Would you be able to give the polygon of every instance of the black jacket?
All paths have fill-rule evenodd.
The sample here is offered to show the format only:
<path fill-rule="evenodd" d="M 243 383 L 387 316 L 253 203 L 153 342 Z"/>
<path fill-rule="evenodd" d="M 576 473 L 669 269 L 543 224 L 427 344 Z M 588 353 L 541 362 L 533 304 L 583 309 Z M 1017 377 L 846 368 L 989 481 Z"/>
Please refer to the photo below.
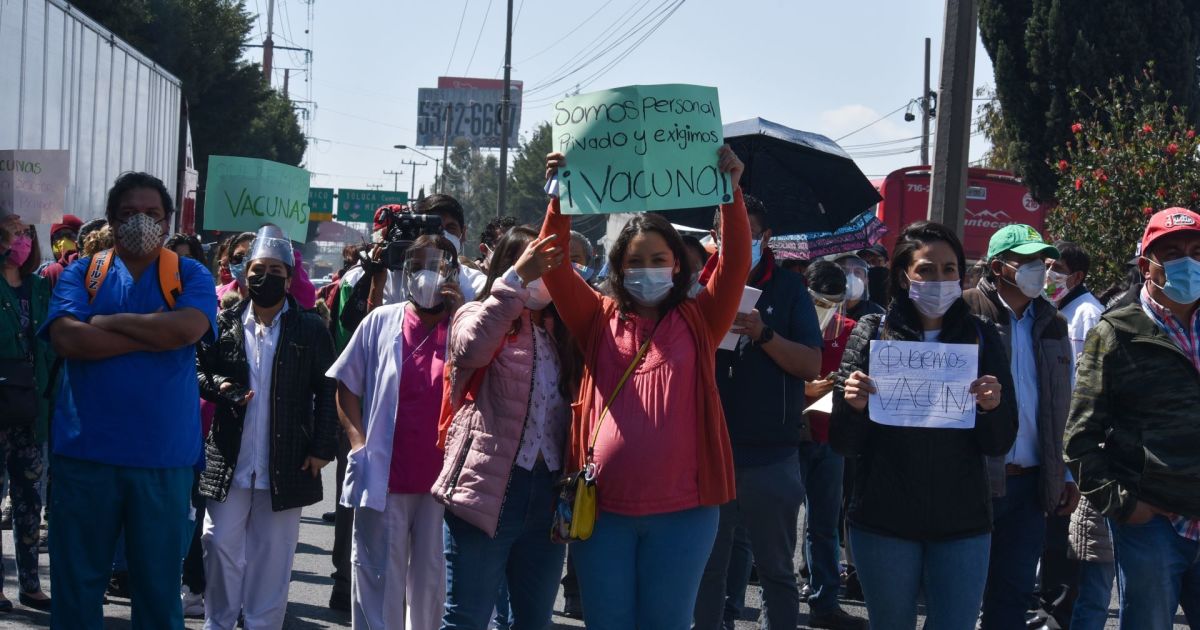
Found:
<path fill-rule="evenodd" d="M 322 499 L 321 479 L 301 469 L 309 455 L 326 461 L 335 459 L 338 424 L 335 401 L 335 382 L 324 375 L 334 360 L 332 339 L 321 318 L 316 314 L 299 310 L 289 295 L 289 309 L 280 316 L 280 332 L 273 368 L 271 391 L 254 392 L 256 396 L 269 396 L 272 401 L 269 457 L 272 510 L 279 511 L 310 505 Z M 241 444 L 245 407 L 232 403 L 219 394 L 220 385 L 227 381 L 243 387 L 249 385 L 249 369 L 244 342 L 243 317 L 250 303 L 246 300 L 219 313 L 216 343 L 202 343 L 197 355 L 198 378 L 202 397 L 217 404 L 216 416 L 206 442 L 206 467 L 200 479 L 200 494 L 218 501 L 225 501 L 232 482 Z"/>
<path fill-rule="evenodd" d="M 802 414 L 806 404 L 803 380 L 788 374 L 761 348 L 742 337 L 734 350 L 718 350 L 716 354 L 716 378 L 735 460 L 747 455 L 747 449 L 762 448 L 796 447 L 809 436 Z M 756 305 L 764 324 L 786 339 L 820 348 L 821 336 L 812 302 L 800 275 L 775 267 L 767 281 L 759 287 L 763 292 Z"/>
<path fill-rule="evenodd" d="M 845 402 L 843 386 L 836 387 L 830 427 L 830 443 L 837 452 L 856 459 L 855 485 L 848 515 L 851 524 L 868 531 L 901 539 L 934 541 L 959 538 L 988 533 L 992 528 L 991 496 L 984 456 L 1007 453 L 1016 437 L 1017 414 L 1008 360 L 996 328 L 969 314 L 965 303 L 960 299 L 948 310 L 939 340 L 945 343 L 977 343 L 982 335 L 978 375 L 995 375 L 1002 385 L 1001 404 L 991 412 L 977 410 L 975 427 L 969 430 L 896 427 L 871 422 L 867 412 L 856 412 Z M 858 322 L 845 349 L 839 383 L 856 370 L 868 373 L 870 340 L 875 339 L 923 341 L 923 335 L 915 308 L 907 300 L 900 307 L 894 302 L 886 316 L 886 324 L 881 331 L 881 316 L 871 315 Z"/>

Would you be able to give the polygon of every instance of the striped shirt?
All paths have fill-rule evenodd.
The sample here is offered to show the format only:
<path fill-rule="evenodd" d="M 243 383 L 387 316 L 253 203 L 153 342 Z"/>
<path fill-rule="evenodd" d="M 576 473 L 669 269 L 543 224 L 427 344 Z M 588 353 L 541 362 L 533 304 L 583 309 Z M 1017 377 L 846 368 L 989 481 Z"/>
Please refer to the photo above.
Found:
<path fill-rule="evenodd" d="M 1147 289 L 1143 287 L 1141 294 L 1141 306 L 1146 313 L 1189 358 L 1198 371 L 1200 371 L 1200 308 L 1193 312 L 1189 326 L 1185 327 L 1168 308 L 1161 305 L 1150 296 Z M 1178 534 L 1190 540 L 1200 541 L 1200 521 L 1180 516 L 1173 516 L 1171 521 Z"/>

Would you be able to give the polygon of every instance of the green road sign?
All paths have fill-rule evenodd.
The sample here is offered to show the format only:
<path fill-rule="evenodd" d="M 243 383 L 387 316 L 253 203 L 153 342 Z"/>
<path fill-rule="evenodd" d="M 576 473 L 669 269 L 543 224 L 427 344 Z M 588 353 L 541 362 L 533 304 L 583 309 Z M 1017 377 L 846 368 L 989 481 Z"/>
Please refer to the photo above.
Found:
<path fill-rule="evenodd" d="M 329 221 L 333 219 L 333 210 L 334 190 L 330 188 L 310 188 L 309 198 L 310 222 L 325 221 Z"/>
<path fill-rule="evenodd" d="M 383 205 L 392 204 L 408 204 L 408 193 L 391 191 L 350 189 L 340 188 L 338 192 L 337 217 L 339 221 L 372 223 L 377 208 Z"/>

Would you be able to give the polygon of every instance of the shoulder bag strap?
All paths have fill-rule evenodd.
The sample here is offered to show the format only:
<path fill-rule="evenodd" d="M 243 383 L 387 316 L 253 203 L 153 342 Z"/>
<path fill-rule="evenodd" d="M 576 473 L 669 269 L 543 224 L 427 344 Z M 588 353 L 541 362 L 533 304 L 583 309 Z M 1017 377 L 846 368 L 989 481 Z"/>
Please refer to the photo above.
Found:
<path fill-rule="evenodd" d="M 587 455 L 587 462 L 589 466 L 593 463 L 594 449 L 598 436 L 600 428 L 607 417 L 611 405 L 635 369 L 647 352 L 658 325 L 657 323 L 641 346 L 639 350 L 619 381 L 616 387 L 607 400 L 589 441 Z"/>

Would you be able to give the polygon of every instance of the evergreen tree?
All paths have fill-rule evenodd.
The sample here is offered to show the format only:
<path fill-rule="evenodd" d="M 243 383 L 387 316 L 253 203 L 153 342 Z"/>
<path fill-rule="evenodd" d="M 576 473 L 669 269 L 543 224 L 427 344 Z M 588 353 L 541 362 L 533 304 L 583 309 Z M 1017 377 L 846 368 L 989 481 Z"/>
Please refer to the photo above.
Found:
<path fill-rule="evenodd" d="M 546 122 L 538 126 L 533 133 L 517 150 L 509 180 L 506 206 L 509 214 L 515 217 L 519 224 L 529 224 L 540 225 L 548 199 L 544 191 L 546 155 L 552 151 L 552 135 L 550 123 Z"/>

